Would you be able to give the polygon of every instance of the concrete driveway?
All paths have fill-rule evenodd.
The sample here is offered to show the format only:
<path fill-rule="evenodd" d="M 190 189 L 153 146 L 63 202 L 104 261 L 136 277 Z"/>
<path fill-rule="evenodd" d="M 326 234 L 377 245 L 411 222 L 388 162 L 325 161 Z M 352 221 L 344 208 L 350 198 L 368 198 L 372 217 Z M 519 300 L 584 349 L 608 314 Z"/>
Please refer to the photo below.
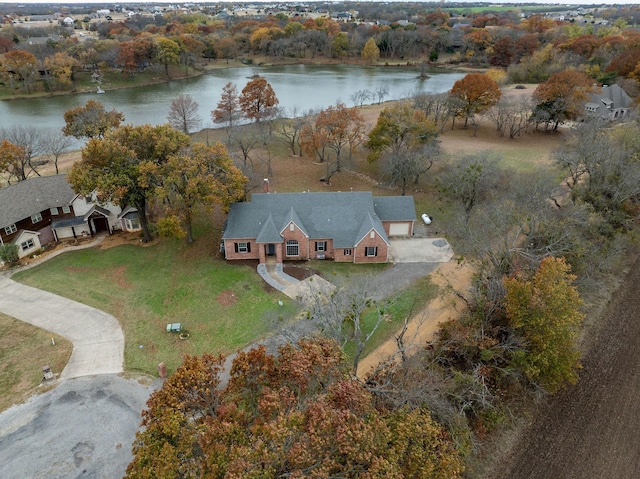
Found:
<path fill-rule="evenodd" d="M 453 252 L 448 242 L 442 238 L 395 238 L 390 240 L 390 254 L 392 263 L 445 263 L 451 260 L 453 256 Z"/>
<path fill-rule="evenodd" d="M 124 336 L 118 321 L 109 314 L 51 293 L 17 283 L 4 275 L 0 275 L 0 312 L 43 329 L 53 332 L 70 340 L 73 344 L 72 355 L 67 365 L 60 375 L 60 379 L 67 379 L 90 375 L 116 373 L 123 372 L 124 344 Z"/>

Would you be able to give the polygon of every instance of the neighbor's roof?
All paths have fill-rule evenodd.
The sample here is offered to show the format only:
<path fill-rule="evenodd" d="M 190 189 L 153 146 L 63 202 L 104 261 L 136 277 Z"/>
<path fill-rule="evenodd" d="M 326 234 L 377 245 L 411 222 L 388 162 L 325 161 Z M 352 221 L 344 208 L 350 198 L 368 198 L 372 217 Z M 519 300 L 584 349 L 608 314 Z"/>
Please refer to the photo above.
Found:
<path fill-rule="evenodd" d="M 5 227 L 48 209 L 55 207 L 69 206 L 75 196 L 65 174 L 51 176 L 34 177 L 0 189 L 0 227 Z"/>
<path fill-rule="evenodd" d="M 614 84 L 609 86 L 604 86 L 596 92 L 590 95 L 590 100 L 586 105 L 599 110 L 597 111 L 608 113 L 610 109 L 628 108 L 632 106 L 633 101 L 625 91 L 618 84 Z"/>
<path fill-rule="evenodd" d="M 307 192 L 303 193 L 259 193 L 252 195 L 251 202 L 235 203 L 231 205 L 223 239 L 248 239 L 255 238 L 261 243 L 273 243 L 282 241 L 281 233 L 291 221 L 311 238 L 332 238 L 336 248 L 353 247 L 373 228 L 387 243 L 389 241 L 380 220 L 415 220 L 415 210 L 412 197 L 385 197 L 380 201 L 381 197 L 374 198 L 370 192 L 340 192 L 334 193 L 324 192 L 316 193 Z"/>

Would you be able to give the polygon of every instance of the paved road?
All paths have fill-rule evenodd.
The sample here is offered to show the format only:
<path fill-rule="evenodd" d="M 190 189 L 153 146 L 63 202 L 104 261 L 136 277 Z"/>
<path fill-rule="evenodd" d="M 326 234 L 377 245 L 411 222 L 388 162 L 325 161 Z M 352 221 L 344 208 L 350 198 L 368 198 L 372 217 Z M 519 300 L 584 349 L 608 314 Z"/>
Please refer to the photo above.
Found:
<path fill-rule="evenodd" d="M 159 384 L 122 378 L 117 375 L 90 376 L 59 382 L 56 388 L 31 398 L 24 404 L 12 407 L 0 414 L 0 479 L 41 479 L 98 478 L 111 479 L 123 476 L 132 457 L 131 446 L 141 420 L 140 412 L 144 407 L 149 395 Z"/>
<path fill-rule="evenodd" d="M 4 275 L 0 275 L 0 312 L 33 325 L 60 335 L 70 340 L 73 344 L 73 351 L 69 362 L 61 374 L 59 379 L 67 379 L 89 375 L 123 372 L 124 336 L 117 320 L 112 316 L 96 309 L 44 291 L 17 283 Z"/>

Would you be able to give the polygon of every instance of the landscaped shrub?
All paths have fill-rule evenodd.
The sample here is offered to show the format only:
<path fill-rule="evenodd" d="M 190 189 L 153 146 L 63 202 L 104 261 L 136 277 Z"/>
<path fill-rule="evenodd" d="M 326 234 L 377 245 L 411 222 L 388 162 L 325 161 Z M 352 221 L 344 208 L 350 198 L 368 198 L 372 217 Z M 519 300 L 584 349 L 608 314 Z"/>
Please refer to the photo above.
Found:
<path fill-rule="evenodd" d="M 19 260 L 18 253 L 18 245 L 11 243 L 0 246 L 0 260 L 6 263 L 15 263 Z"/>

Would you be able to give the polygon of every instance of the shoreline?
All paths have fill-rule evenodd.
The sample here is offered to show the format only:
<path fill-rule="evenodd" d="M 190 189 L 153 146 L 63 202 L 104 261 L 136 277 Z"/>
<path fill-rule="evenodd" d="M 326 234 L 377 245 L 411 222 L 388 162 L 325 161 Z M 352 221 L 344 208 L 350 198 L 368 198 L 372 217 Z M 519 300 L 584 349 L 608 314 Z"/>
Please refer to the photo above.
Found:
<path fill-rule="evenodd" d="M 208 61 L 192 74 L 172 77 L 168 79 L 146 81 L 135 85 L 123 85 L 112 87 L 101 85 L 105 92 L 150 86 L 195 78 L 205 75 L 212 71 L 243 67 L 252 68 L 305 65 L 312 66 L 333 66 L 340 65 L 381 68 L 414 68 L 419 69 L 422 63 L 426 64 L 428 71 L 438 70 L 468 72 L 485 71 L 487 68 L 474 68 L 466 64 L 460 64 L 423 62 L 418 59 L 413 59 L 405 61 L 381 62 L 374 64 L 367 64 L 356 58 L 352 60 L 345 60 L 333 61 L 325 59 L 321 61 L 313 61 L 316 59 L 306 59 L 302 61 L 255 61 L 250 64 L 235 60 L 223 64 L 218 60 Z M 62 96 L 66 96 L 95 93 L 95 88 L 83 88 L 70 91 L 40 92 L 29 94 L 14 94 L 0 100 L 9 102 L 22 100 L 39 99 Z M 85 71 L 81 73 L 89 73 Z"/>

